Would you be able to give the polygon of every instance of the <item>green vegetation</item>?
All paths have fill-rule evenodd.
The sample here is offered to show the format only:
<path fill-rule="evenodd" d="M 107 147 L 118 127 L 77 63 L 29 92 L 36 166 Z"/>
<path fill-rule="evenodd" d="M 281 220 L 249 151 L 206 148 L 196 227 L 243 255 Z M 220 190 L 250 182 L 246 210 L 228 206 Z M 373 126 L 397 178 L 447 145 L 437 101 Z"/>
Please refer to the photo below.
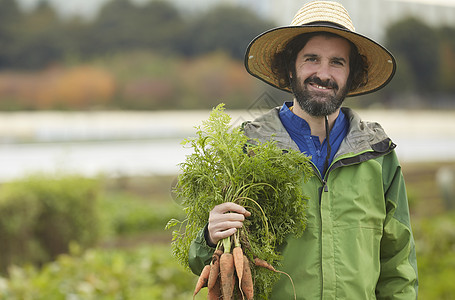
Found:
<path fill-rule="evenodd" d="M 181 207 L 174 203 L 151 203 L 146 201 L 141 197 L 137 195 L 119 192 L 110 194 L 103 202 L 103 213 L 113 236 L 120 235 L 125 235 L 157 230 L 161 231 L 164 227 L 169 219 L 184 215 Z"/>
<path fill-rule="evenodd" d="M 40 268 L 32 266 L 18 267 L 13 265 L 9 269 L 9 279 L 0 278 L 0 299 L 17 300 L 63 300 L 67 299 L 100 300 L 123 299 L 139 300 L 154 299 L 168 299 L 183 300 L 190 299 L 196 278 L 185 270 L 170 255 L 170 246 L 156 245 L 129 250 L 103 249 L 92 249 L 82 252 L 78 246 L 73 243 L 71 254 L 59 256 L 56 261 L 47 264 Z"/>
<path fill-rule="evenodd" d="M 451 212 L 434 218 L 425 218 L 413 223 L 413 228 L 416 241 L 416 247 L 418 255 L 418 263 L 420 287 L 419 292 L 419 298 L 424 299 L 452 299 L 455 294 L 455 287 L 453 283 L 455 276 L 455 213 Z"/>
<path fill-rule="evenodd" d="M 181 174 L 179 174 L 176 195 L 181 201 L 187 217 L 182 221 L 171 220 L 168 227 L 178 227 L 173 233 L 173 252 L 183 266 L 188 266 L 188 253 L 191 242 L 206 225 L 210 211 L 215 205 L 227 202 L 233 202 L 245 207 L 253 214 L 246 219 L 244 228 L 240 232 L 240 242 L 245 253 L 252 260 L 256 257 L 265 260 L 274 266 L 280 259 L 275 246 L 281 244 L 288 235 L 301 236 L 306 225 L 305 211 L 306 199 L 301 188 L 301 183 L 313 174 L 308 157 L 302 153 L 291 149 L 284 151 L 273 141 L 265 142 L 249 141 L 240 127 L 230 128 L 231 117 L 224 112 L 224 105 L 220 104 L 211 113 L 208 120 L 202 122 L 202 126 L 197 127 L 197 137 L 186 139 L 183 144 L 195 150 L 181 165 Z M 255 293 L 256 297 L 264 297 L 263 293 L 270 292 L 271 282 L 278 279 L 276 274 L 255 267 L 253 275 L 256 288 Z M 219 242 L 224 244 L 224 252 L 230 252 L 231 237 Z"/>
<path fill-rule="evenodd" d="M 60 174 L 51 176 L 41 174 L 42 190 L 47 189 L 43 186 L 52 178 L 55 186 L 72 186 L 65 193 L 70 194 L 75 186 L 96 187 L 99 193 L 99 208 L 102 214 L 98 226 L 110 227 L 95 244 L 87 249 L 77 239 L 69 243 L 69 252 L 59 255 L 52 261 L 40 264 L 33 264 L 35 251 L 21 252 L 23 256 L 7 267 L 5 272 L 0 275 L 0 299 L 17 300 L 29 299 L 40 300 L 81 299 L 85 300 L 104 299 L 146 300 L 151 299 L 190 299 L 196 282 L 197 277 L 187 270 L 172 256 L 170 232 L 163 229 L 170 217 L 183 218 L 184 214 L 171 198 L 169 191 L 173 177 L 103 178 L 89 179 L 74 175 Z M 451 299 L 455 292 L 452 282 L 455 277 L 455 215 L 453 211 L 447 211 L 435 181 L 436 170 L 444 164 L 420 163 L 403 165 L 408 193 L 411 199 L 411 218 L 416 244 L 419 273 L 419 299 Z M 35 194 L 24 188 L 26 179 L 0 185 L 1 205 L 0 231 L 15 230 L 30 239 L 31 235 L 25 229 L 36 217 L 42 208 L 32 204 L 36 198 Z M 15 210 L 5 211 L 6 195 L 18 195 L 10 206 Z M 205 299 L 206 291 L 202 290 L 196 299 Z M 0 250 L 4 251 L 5 242 L 2 237 Z M 66 200 L 62 197 L 60 202 L 63 207 Z M 93 226 L 91 230 L 97 231 L 97 226 Z M 7 216 L 10 221 L 2 222 Z"/>
<path fill-rule="evenodd" d="M 0 249 L 0 272 L 5 270 L 9 264 L 22 264 L 26 262 L 37 264 L 54 259 L 59 255 L 68 251 L 68 246 L 71 241 L 77 241 L 84 249 L 94 245 L 99 239 L 103 228 L 100 224 L 99 191 L 96 181 L 72 175 L 57 178 L 34 175 L 18 181 L 5 184 L 0 188 L 0 239 L 2 245 Z"/>
<path fill-rule="evenodd" d="M 40 1 L 36 9 L 30 12 L 21 12 L 15 0 L 0 0 L 0 43 L 6 46 L 0 50 L 0 69 L 41 69 L 55 63 L 61 63 L 66 60 L 90 60 L 91 58 L 119 53 L 150 50 L 159 53 L 171 53 L 188 57 L 195 57 L 220 50 L 224 51 L 234 58 L 241 60 L 250 40 L 263 31 L 275 26 L 272 22 L 262 19 L 254 13 L 242 7 L 224 6 L 217 6 L 205 12 L 190 14 L 181 11 L 168 1 L 149 1 L 138 5 L 129 0 L 115 0 L 107 1 L 93 20 L 69 19 L 60 18 L 48 1 Z"/>

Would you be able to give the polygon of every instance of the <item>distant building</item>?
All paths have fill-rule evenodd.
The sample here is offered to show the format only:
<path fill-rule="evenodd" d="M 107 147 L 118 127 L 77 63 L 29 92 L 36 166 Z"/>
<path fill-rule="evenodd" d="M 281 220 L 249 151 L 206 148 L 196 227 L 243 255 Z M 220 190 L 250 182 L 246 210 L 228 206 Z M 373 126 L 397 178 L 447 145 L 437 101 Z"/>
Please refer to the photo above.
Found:
<path fill-rule="evenodd" d="M 408 0 L 339 0 L 348 11 L 358 32 L 378 41 L 382 41 L 384 37 L 387 26 L 397 21 L 409 16 L 413 16 L 432 26 L 448 25 L 455 28 L 455 5 L 446 5 L 437 3 L 429 4 Z M 189 10 L 196 11 L 204 10 L 216 4 L 227 4 L 243 6 L 248 8 L 256 12 L 262 17 L 273 20 L 278 26 L 288 25 L 299 8 L 309 1 L 295 0 L 219 0 L 215 1 L 209 0 L 172 0 L 178 7 Z"/>

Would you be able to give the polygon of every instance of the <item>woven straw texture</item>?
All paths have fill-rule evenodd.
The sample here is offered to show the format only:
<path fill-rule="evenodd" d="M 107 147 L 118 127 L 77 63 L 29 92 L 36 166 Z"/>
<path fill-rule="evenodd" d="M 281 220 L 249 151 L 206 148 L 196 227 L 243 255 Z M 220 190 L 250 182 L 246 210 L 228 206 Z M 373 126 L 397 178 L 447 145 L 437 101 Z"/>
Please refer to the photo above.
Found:
<path fill-rule="evenodd" d="M 281 51 L 292 38 L 304 33 L 318 32 L 322 31 L 334 33 L 347 39 L 354 43 L 362 55 L 366 56 L 369 65 L 368 74 L 368 83 L 364 86 L 352 91 L 348 93 L 348 96 L 354 96 L 369 93 L 378 90 L 387 84 L 394 75 L 396 67 L 395 59 L 385 48 L 372 40 L 355 32 L 356 31 L 346 9 L 338 3 L 329 1 L 317 1 L 309 3 L 300 9 L 289 26 L 276 28 L 268 31 L 260 35 L 253 40 L 248 47 L 245 58 L 245 65 L 248 72 L 252 75 L 262 80 L 271 85 L 281 89 L 278 85 L 278 80 L 273 73 L 271 67 L 272 58 L 276 53 Z M 337 27 L 310 25 L 315 22 L 328 22 L 338 24 L 346 29 L 342 29 Z M 282 89 L 289 92 L 289 89 Z"/>

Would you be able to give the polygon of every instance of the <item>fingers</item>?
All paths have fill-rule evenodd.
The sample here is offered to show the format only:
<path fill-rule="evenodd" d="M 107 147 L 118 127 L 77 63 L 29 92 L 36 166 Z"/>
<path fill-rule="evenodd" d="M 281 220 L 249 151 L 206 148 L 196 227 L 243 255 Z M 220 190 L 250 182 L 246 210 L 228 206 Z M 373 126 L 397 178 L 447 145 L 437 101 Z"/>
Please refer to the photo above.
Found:
<path fill-rule="evenodd" d="M 212 228 L 212 231 L 209 227 L 209 234 L 210 242 L 214 245 L 215 245 L 221 240 L 228 237 L 233 235 L 237 230 L 237 228 L 230 228 L 226 230 L 222 230 L 218 231 L 217 230 Z"/>
<path fill-rule="evenodd" d="M 241 214 L 247 217 L 251 215 L 252 214 L 248 211 L 242 206 L 232 202 L 227 202 L 216 206 L 213 208 L 212 212 L 219 213 L 223 214 L 227 212 L 234 212 L 240 214 Z"/>
<path fill-rule="evenodd" d="M 209 238 L 211 243 L 216 244 L 220 240 L 224 238 L 228 237 L 234 234 L 237 230 L 243 226 L 244 219 L 252 214 L 245 209 L 246 208 L 234 203 L 228 202 L 215 206 L 210 213 L 209 218 L 208 228 Z"/>

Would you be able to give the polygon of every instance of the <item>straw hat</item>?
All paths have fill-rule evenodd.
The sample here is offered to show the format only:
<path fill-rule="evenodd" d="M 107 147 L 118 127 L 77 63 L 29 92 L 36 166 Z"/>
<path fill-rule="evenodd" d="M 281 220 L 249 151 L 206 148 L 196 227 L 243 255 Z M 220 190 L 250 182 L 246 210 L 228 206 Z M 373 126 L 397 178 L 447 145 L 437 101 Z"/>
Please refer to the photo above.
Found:
<path fill-rule="evenodd" d="M 271 65 L 272 59 L 276 53 L 282 51 L 290 40 L 301 34 L 321 31 L 334 33 L 349 40 L 357 46 L 359 53 L 367 58 L 368 64 L 368 80 L 367 84 L 349 92 L 347 96 L 355 96 L 373 92 L 385 86 L 392 78 L 396 69 L 396 63 L 394 58 L 390 52 L 382 46 L 369 38 L 355 32 L 355 29 L 346 9 L 340 3 L 329 1 L 316 1 L 305 4 L 296 14 L 290 26 L 278 27 L 265 32 L 255 38 L 248 46 L 245 57 L 245 65 L 247 70 L 250 74 L 275 87 L 286 91 L 291 92 L 289 88 L 280 88 L 276 77 L 272 71 Z"/>

